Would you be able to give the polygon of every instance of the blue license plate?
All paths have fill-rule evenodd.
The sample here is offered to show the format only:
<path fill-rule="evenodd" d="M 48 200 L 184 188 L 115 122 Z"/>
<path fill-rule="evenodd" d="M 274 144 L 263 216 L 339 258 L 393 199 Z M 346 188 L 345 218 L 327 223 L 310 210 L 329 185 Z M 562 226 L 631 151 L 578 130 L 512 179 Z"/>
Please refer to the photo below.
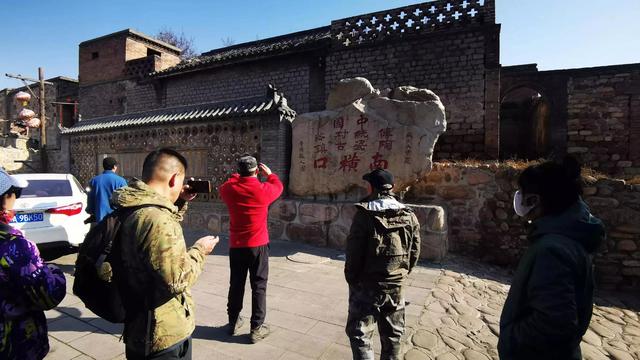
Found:
<path fill-rule="evenodd" d="M 11 222 L 14 223 L 20 223 L 39 222 L 44 221 L 44 214 L 42 213 L 27 213 L 25 214 L 17 214 Z"/>

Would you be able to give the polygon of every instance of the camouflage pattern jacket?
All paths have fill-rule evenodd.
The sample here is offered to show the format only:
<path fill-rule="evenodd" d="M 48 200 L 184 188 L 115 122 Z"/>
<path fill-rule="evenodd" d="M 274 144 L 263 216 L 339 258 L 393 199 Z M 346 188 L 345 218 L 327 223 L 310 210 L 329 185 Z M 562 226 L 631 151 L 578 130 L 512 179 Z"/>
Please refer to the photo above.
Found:
<path fill-rule="evenodd" d="M 364 200 L 356 204 L 357 212 L 353 220 L 347 242 L 345 269 L 345 277 L 350 286 L 362 286 L 372 289 L 394 289 L 400 287 L 403 281 L 416 264 L 419 258 L 420 248 L 420 226 L 416 216 L 413 211 L 397 200 L 391 195 L 381 195 L 377 198 Z"/>
<path fill-rule="evenodd" d="M 52 309 L 61 302 L 66 293 L 66 282 L 63 272 L 55 266 L 44 264 L 35 244 L 25 239 L 21 232 L 0 221 L 0 359 L 11 359 L 28 360 L 43 359 L 49 350 L 47 327 L 44 310 Z"/>
<path fill-rule="evenodd" d="M 205 258 L 204 249 L 195 246 L 187 250 L 180 223 L 187 206 L 179 208 L 141 181 L 134 179 L 127 187 L 116 190 L 111 201 L 114 206 L 127 208 L 145 206 L 136 210 L 123 221 L 121 237 L 121 250 L 123 272 L 116 280 L 124 283 L 126 291 L 123 297 L 128 318 L 125 323 L 124 337 L 127 347 L 139 354 L 151 354 L 168 348 L 182 341 L 191 335 L 195 327 L 194 314 L 194 304 L 189 290 L 203 270 Z"/>

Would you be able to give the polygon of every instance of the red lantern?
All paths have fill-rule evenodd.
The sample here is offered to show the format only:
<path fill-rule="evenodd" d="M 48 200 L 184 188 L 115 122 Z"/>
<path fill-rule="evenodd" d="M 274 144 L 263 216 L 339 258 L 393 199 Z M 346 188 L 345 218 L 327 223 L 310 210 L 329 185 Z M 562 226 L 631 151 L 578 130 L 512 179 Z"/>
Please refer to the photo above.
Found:
<path fill-rule="evenodd" d="M 38 118 L 32 118 L 28 120 L 27 121 L 26 123 L 28 127 L 32 128 L 36 128 L 40 127 L 41 123 L 40 119 Z"/>
<path fill-rule="evenodd" d="M 19 119 L 27 121 L 28 120 L 36 116 L 35 112 L 29 109 L 22 109 L 19 113 L 18 115 Z"/>
<path fill-rule="evenodd" d="M 15 96 L 16 101 L 20 103 L 25 107 L 30 100 L 32 96 L 28 93 L 23 91 L 19 91 Z"/>

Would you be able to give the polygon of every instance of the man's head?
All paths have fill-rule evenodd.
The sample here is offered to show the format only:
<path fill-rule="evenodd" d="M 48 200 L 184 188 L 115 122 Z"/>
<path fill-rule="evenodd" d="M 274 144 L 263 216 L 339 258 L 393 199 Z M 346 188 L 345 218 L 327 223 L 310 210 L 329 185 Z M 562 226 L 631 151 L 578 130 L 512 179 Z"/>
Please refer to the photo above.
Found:
<path fill-rule="evenodd" d="M 246 177 L 253 176 L 257 176 L 258 170 L 258 163 L 255 157 L 248 155 L 244 155 L 238 160 L 237 165 L 237 169 L 240 176 Z"/>
<path fill-rule="evenodd" d="M 371 172 L 364 175 L 362 180 L 365 180 L 370 184 L 371 188 L 371 192 L 376 193 L 387 192 L 392 190 L 394 186 L 394 179 L 393 175 L 389 172 L 385 170 L 381 169 L 376 169 Z"/>
<path fill-rule="evenodd" d="M 103 159 L 103 169 L 106 171 L 110 170 L 112 171 L 116 171 L 117 169 L 118 163 L 116 159 L 112 157 L 107 157 Z"/>
<path fill-rule="evenodd" d="M 181 154 L 174 150 L 169 148 L 163 148 L 152 152 L 145 158 L 143 166 L 142 180 L 163 195 L 164 195 L 172 202 L 176 202 L 179 197 L 182 190 L 187 168 L 187 161 Z"/>

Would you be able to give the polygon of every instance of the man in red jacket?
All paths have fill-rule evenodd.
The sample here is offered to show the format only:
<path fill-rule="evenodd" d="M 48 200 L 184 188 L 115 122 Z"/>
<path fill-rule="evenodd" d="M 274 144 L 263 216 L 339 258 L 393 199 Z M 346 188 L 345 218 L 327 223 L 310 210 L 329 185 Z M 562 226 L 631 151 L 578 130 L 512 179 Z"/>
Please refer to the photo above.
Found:
<path fill-rule="evenodd" d="M 283 185 L 276 174 L 272 173 L 268 167 L 262 163 L 258 165 L 257 160 L 251 156 L 242 156 L 237 163 L 238 173 L 233 175 L 219 188 L 220 196 L 227 206 L 230 214 L 230 248 L 229 253 L 231 274 L 228 298 L 229 334 L 236 335 L 243 324 L 243 320 L 239 315 L 242 308 L 247 272 L 249 272 L 252 292 L 251 341 L 255 343 L 265 338 L 269 333 L 269 329 L 264 323 L 266 315 L 266 291 L 268 276 L 269 238 L 267 224 L 268 206 L 280 196 L 283 190 Z M 258 178 L 259 173 L 266 176 L 266 182 L 261 182 Z"/>

